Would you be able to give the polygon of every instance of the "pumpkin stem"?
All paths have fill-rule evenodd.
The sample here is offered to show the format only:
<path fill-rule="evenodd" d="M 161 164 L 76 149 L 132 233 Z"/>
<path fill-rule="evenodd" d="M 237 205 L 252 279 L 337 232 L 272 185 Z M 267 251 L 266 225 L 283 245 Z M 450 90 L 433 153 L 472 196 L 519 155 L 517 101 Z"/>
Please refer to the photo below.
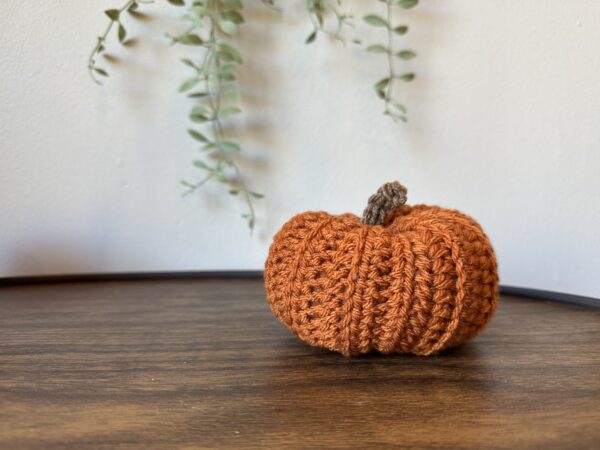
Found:
<path fill-rule="evenodd" d="M 363 213 L 362 219 L 362 223 L 366 225 L 383 225 L 386 216 L 393 210 L 405 204 L 407 200 L 407 189 L 397 181 L 386 183 L 378 189 L 376 193 L 369 197 L 368 204 Z"/>

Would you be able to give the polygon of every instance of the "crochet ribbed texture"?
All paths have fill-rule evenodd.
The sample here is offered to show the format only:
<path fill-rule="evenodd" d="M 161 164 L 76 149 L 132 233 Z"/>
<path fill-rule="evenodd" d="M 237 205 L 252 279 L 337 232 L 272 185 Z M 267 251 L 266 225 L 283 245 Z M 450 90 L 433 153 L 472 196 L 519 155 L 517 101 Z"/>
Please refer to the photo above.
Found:
<path fill-rule="evenodd" d="M 403 204 L 406 200 L 406 189 L 398 183 L 387 183 L 370 200 L 362 220 L 353 214 L 331 215 L 324 212 L 306 212 L 293 217 L 274 237 L 266 263 L 265 282 L 268 302 L 275 316 L 301 340 L 311 345 L 328 348 L 346 355 L 356 355 L 375 350 L 384 353 L 408 353 L 428 355 L 463 342 L 478 334 L 491 318 L 496 305 L 498 282 L 496 259 L 489 240 L 477 222 L 459 211 L 424 205 L 408 206 Z"/>

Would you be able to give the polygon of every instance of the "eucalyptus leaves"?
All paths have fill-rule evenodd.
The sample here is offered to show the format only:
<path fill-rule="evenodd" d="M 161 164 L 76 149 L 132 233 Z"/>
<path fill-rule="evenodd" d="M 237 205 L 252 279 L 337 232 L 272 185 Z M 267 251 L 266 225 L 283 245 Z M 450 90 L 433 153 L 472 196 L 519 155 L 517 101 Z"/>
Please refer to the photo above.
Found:
<path fill-rule="evenodd" d="M 195 159 L 193 164 L 203 173 L 197 182 L 182 181 L 186 195 L 193 193 L 210 180 L 215 180 L 225 185 L 231 195 L 241 197 L 248 210 L 242 215 L 252 230 L 255 226 L 256 218 L 253 201 L 263 196 L 249 189 L 237 163 L 237 157 L 241 149 L 241 143 L 226 133 L 224 123 L 242 110 L 239 106 L 240 96 L 236 86 L 236 73 L 243 60 L 233 41 L 244 22 L 243 0 L 165 0 L 172 6 L 186 8 L 182 18 L 187 24 L 186 31 L 177 36 L 169 36 L 171 43 L 188 46 L 195 51 L 181 62 L 190 70 L 190 75 L 180 86 L 179 91 L 186 94 L 194 103 L 189 116 L 192 125 L 187 131 L 197 145 L 202 157 Z M 408 33 L 408 25 L 394 23 L 394 9 L 410 9 L 418 4 L 418 0 L 370 0 L 373 4 L 384 3 L 385 13 L 370 13 L 363 18 L 365 23 L 385 31 L 384 42 L 368 45 L 366 51 L 386 56 L 388 74 L 374 85 L 375 92 L 385 103 L 384 113 L 395 120 L 406 121 L 406 108 L 396 97 L 396 81 L 412 81 L 415 76 L 412 72 L 397 72 L 396 67 L 397 60 L 410 60 L 417 55 L 411 50 L 396 50 L 395 39 Z M 304 41 L 308 44 L 313 43 L 321 33 L 345 44 L 344 30 L 354 28 L 353 15 L 345 12 L 342 0 L 304 0 L 307 13 L 312 29 Z M 109 77 L 108 72 L 97 64 L 98 57 L 106 50 L 106 41 L 111 30 L 116 27 L 118 42 L 125 43 L 127 38 L 126 21 L 127 17 L 135 18 L 141 5 L 152 3 L 152 0 L 128 0 L 120 9 L 111 9 L 104 11 L 109 21 L 104 33 L 99 36 L 88 61 L 88 69 L 93 80 L 100 85 L 102 77 Z M 275 0 L 261 0 L 262 4 L 271 9 L 276 9 Z M 361 39 L 351 39 L 354 44 L 361 44 Z M 327 21 L 333 17 L 333 27 Z"/>

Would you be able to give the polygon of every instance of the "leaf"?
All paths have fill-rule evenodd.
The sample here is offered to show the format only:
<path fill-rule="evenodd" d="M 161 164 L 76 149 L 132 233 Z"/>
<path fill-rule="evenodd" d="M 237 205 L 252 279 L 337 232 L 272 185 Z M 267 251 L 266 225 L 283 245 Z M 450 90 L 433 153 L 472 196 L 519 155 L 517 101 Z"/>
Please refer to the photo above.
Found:
<path fill-rule="evenodd" d="M 244 19 L 242 15 L 238 12 L 234 10 L 230 10 L 232 11 L 226 11 L 221 14 L 221 18 L 228 21 L 232 22 L 237 25 L 237 24 L 241 24 L 244 23 Z"/>
<path fill-rule="evenodd" d="M 367 47 L 366 51 L 374 53 L 388 53 L 388 48 L 385 46 L 377 44 L 378 45 L 371 45 L 368 47 Z"/>
<path fill-rule="evenodd" d="M 205 92 L 196 92 L 186 95 L 190 98 L 200 98 L 208 96 L 209 95 Z"/>
<path fill-rule="evenodd" d="M 400 103 L 393 100 L 390 100 L 390 104 L 400 111 L 405 114 L 407 113 L 407 110 L 405 106 Z"/>
<path fill-rule="evenodd" d="M 386 97 L 385 88 L 389 85 L 390 79 L 391 78 L 387 77 L 377 82 L 374 86 L 375 91 L 378 97 L 382 98 L 382 99 Z"/>
<path fill-rule="evenodd" d="M 262 3 L 266 6 L 272 9 L 276 9 L 275 2 L 275 0 L 262 0 Z"/>
<path fill-rule="evenodd" d="M 127 9 L 127 10 L 129 13 L 133 13 L 138 9 L 139 5 L 137 2 L 133 2 Z"/>
<path fill-rule="evenodd" d="M 393 28 L 393 32 L 400 35 L 403 35 L 407 33 L 409 29 L 409 27 L 405 25 L 400 25 Z"/>
<path fill-rule="evenodd" d="M 404 50 L 399 52 L 398 52 L 396 56 L 404 60 L 409 60 L 414 58 L 418 55 L 413 51 L 409 50 Z"/>
<path fill-rule="evenodd" d="M 363 17 L 364 21 L 368 24 L 372 26 L 379 27 L 388 27 L 388 23 L 385 19 L 380 16 L 373 14 Z"/>
<path fill-rule="evenodd" d="M 197 131 L 192 129 L 188 129 L 188 133 L 189 133 L 191 137 L 200 142 L 207 143 L 209 142 L 208 138 L 201 133 Z"/>
<path fill-rule="evenodd" d="M 219 23 L 219 27 L 221 31 L 227 34 L 232 35 L 236 34 L 237 32 L 237 26 L 234 22 L 227 20 L 221 20 Z"/>
<path fill-rule="evenodd" d="M 194 63 L 194 62 L 189 59 L 185 58 L 184 58 L 180 60 L 182 61 L 181 62 L 186 65 L 197 70 L 199 70 L 199 69 Z"/>
<path fill-rule="evenodd" d="M 187 97 L 192 98 L 202 98 L 207 96 L 209 95 L 205 92 L 199 91 L 198 92 L 194 92 L 187 95 Z"/>
<path fill-rule="evenodd" d="M 180 61 L 184 64 L 190 67 L 195 67 L 195 64 L 190 60 L 186 58 L 184 58 Z"/>
<path fill-rule="evenodd" d="M 223 151 L 228 152 L 235 152 L 240 151 L 240 145 L 238 142 L 230 140 L 223 140 L 218 143 L 219 148 Z"/>
<path fill-rule="evenodd" d="M 232 195 L 238 195 L 239 193 L 239 191 L 237 190 L 232 190 L 234 189 L 230 190 L 229 189 L 229 194 Z"/>
<path fill-rule="evenodd" d="M 235 71 L 235 65 L 232 63 L 227 63 L 220 67 L 219 74 L 223 79 L 227 80 L 231 80 L 235 79 L 234 73 Z"/>
<path fill-rule="evenodd" d="M 400 79 L 407 82 L 411 81 L 415 79 L 415 74 L 413 73 L 406 73 L 401 75 L 400 74 L 399 79 Z"/>
<path fill-rule="evenodd" d="M 214 168 L 212 172 L 213 176 L 219 181 L 223 183 L 229 183 L 230 181 L 227 177 L 223 172 L 222 168 Z"/>
<path fill-rule="evenodd" d="M 224 81 L 232 81 L 236 80 L 236 78 L 235 74 L 231 73 L 227 73 L 229 74 L 225 74 L 221 75 L 221 79 Z"/>
<path fill-rule="evenodd" d="M 107 16 L 112 20 L 114 21 L 118 21 L 119 20 L 120 12 L 118 9 L 110 9 L 104 11 Z"/>
<path fill-rule="evenodd" d="M 180 92 L 185 92 L 191 89 L 195 86 L 200 82 L 200 78 L 193 78 L 187 80 L 180 86 L 179 91 Z"/>
<path fill-rule="evenodd" d="M 174 39 L 175 42 L 185 45 L 202 45 L 203 41 L 198 35 L 194 34 L 184 34 L 186 35 L 179 36 L 175 38 Z"/>
<path fill-rule="evenodd" d="M 242 63 L 242 59 L 239 53 L 235 48 L 228 44 L 224 43 L 220 43 L 218 47 L 218 52 L 221 57 L 227 61 L 233 61 L 240 64 Z"/>
<path fill-rule="evenodd" d="M 210 113 L 205 107 L 201 106 L 197 106 L 192 109 L 192 110 L 190 114 L 190 119 L 195 122 L 201 123 L 206 122 L 212 120 L 211 114 Z"/>
<path fill-rule="evenodd" d="M 191 114 L 208 114 L 210 113 L 208 109 L 203 106 L 199 105 L 197 106 L 196 106 L 192 109 Z"/>
<path fill-rule="evenodd" d="M 219 70 L 221 74 L 230 73 L 234 72 L 236 68 L 236 65 L 233 63 L 229 62 L 224 64 L 223 63 L 220 67 L 220 70 Z"/>
<path fill-rule="evenodd" d="M 407 122 L 407 120 L 406 116 L 389 111 L 385 111 L 384 114 L 389 116 L 395 121 L 399 120 L 405 123 Z"/>
<path fill-rule="evenodd" d="M 214 143 L 210 142 L 212 143 L 208 143 L 200 149 L 202 150 L 200 151 L 209 151 L 217 148 L 217 147 Z"/>
<path fill-rule="evenodd" d="M 235 64 L 232 63 L 222 64 L 220 71 L 219 71 L 222 75 L 226 74 L 230 74 L 234 72 L 235 72 Z"/>
<path fill-rule="evenodd" d="M 249 192 L 251 196 L 253 196 L 255 198 L 260 199 L 264 198 L 264 195 L 256 192 Z"/>
<path fill-rule="evenodd" d="M 389 84 L 390 78 L 388 77 L 385 78 L 380 80 L 374 85 L 374 87 L 376 90 L 383 89 Z"/>
<path fill-rule="evenodd" d="M 124 29 L 123 25 L 119 24 L 118 31 L 118 38 L 121 43 L 125 41 L 126 37 L 127 34 L 125 28 Z"/>
<path fill-rule="evenodd" d="M 397 5 L 405 9 L 409 9 L 414 7 L 418 4 L 419 0 L 397 0 Z"/>
<path fill-rule="evenodd" d="M 195 185 L 185 180 L 180 180 L 180 184 L 186 187 L 190 188 L 194 188 L 195 186 Z"/>
<path fill-rule="evenodd" d="M 98 67 L 94 67 L 93 70 L 100 75 L 105 77 L 109 77 L 109 74 L 103 69 Z"/>
<path fill-rule="evenodd" d="M 168 2 L 169 3 L 176 6 L 185 6 L 185 1 L 183 0 L 167 0 Z"/>
<path fill-rule="evenodd" d="M 242 0 L 222 0 L 222 3 L 226 6 L 230 8 L 237 9 L 243 9 L 243 5 L 241 1 Z"/>
<path fill-rule="evenodd" d="M 314 31 L 308 35 L 308 36 L 305 40 L 305 44 L 310 44 L 316 40 L 317 35 L 317 31 L 316 30 Z"/>
<path fill-rule="evenodd" d="M 203 115 L 197 114 L 199 115 L 190 115 L 190 120 L 191 120 L 196 123 L 203 123 L 211 121 L 213 119 L 209 116 Z"/>
<path fill-rule="evenodd" d="M 192 162 L 194 166 L 205 170 L 212 171 L 214 170 L 203 161 L 201 160 L 196 160 Z"/>
<path fill-rule="evenodd" d="M 239 101 L 241 97 L 239 92 L 234 89 L 231 89 L 224 92 L 224 97 L 232 101 Z"/>
<path fill-rule="evenodd" d="M 218 116 L 220 119 L 224 119 L 232 116 L 241 112 L 243 111 L 238 107 L 232 106 L 227 107 L 223 108 L 218 112 Z"/>

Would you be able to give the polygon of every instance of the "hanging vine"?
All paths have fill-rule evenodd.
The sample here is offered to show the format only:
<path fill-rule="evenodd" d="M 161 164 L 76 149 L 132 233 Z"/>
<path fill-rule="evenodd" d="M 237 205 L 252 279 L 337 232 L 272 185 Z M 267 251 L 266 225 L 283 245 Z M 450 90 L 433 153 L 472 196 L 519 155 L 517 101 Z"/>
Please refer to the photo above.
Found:
<path fill-rule="evenodd" d="M 342 4 L 342 0 L 336 0 L 335 2 L 331 0 L 306 0 L 306 9 L 313 28 L 312 32 L 305 38 L 305 43 L 309 44 L 315 41 L 319 33 L 324 34 L 344 44 L 346 42 L 342 34 L 343 30 L 348 27 L 353 28 L 351 20 L 353 16 L 340 11 Z M 334 16 L 336 24 L 334 31 L 329 31 L 325 25 L 325 20 L 328 15 Z M 361 43 L 355 39 L 354 43 Z"/>
<path fill-rule="evenodd" d="M 244 22 L 243 2 L 238 0 L 166 0 L 170 5 L 187 8 L 182 17 L 188 26 L 185 32 L 175 36 L 168 36 L 172 44 L 183 45 L 196 49 L 192 56 L 182 59 L 182 63 L 191 71 L 191 76 L 180 85 L 179 91 L 185 94 L 195 103 L 189 115 L 191 123 L 188 133 L 198 146 L 201 155 L 192 162 L 203 174 L 198 181 L 183 180 L 184 195 L 190 195 L 212 180 L 222 183 L 227 189 L 230 195 L 240 197 L 248 209 L 242 216 L 252 231 L 256 222 L 254 200 L 262 198 L 262 194 L 249 189 L 236 158 L 242 147 L 240 142 L 225 131 L 224 123 L 242 111 L 239 105 L 240 95 L 236 87 L 236 74 L 243 60 L 233 41 Z M 395 50 L 395 38 L 408 33 L 408 25 L 394 25 L 394 8 L 409 9 L 417 5 L 419 0 L 376 0 L 386 5 L 385 17 L 375 13 L 367 15 L 363 18 L 368 25 L 386 30 L 386 43 L 368 45 L 366 51 L 386 55 L 388 70 L 386 77 L 374 84 L 375 92 L 385 103 L 384 113 L 396 121 L 407 121 L 407 108 L 395 97 L 397 81 L 412 81 L 415 76 L 412 72 L 397 73 L 396 60 L 409 60 L 417 56 L 413 50 Z M 344 35 L 344 30 L 354 27 L 351 14 L 344 12 L 342 0 L 305 0 L 305 5 L 312 29 L 305 42 L 311 44 L 322 34 L 345 44 L 348 40 Z M 95 83 L 102 84 L 101 79 L 110 75 L 106 69 L 98 65 L 98 58 L 106 49 L 106 41 L 111 31 L 116 28 L 118 42 L 125 43 L 127 38 L 126 17 L 138 16 L 140 6 L 154 2 L 151 0 L 128 0 L 119 8 L 104 11 L 109 20 L 105 30 L 98 38 L 88 60 L 88 70 Z M 262 4 L 271 9 L 278 10 L 275 0 L 261 0 Z M 333 19 L 333 28 L 328 22 L 328 17 Z M 354 38 L 353 43 L 360 44 L 361 40 Z"/>
<path fill-rule="evenodd" d="M 111 9 L 104 11 L 106 15 L 110 20 L 103 34 L 98 37 L 96 44 L 93 49 L 88 60 L 88 70 L 93 81 L 97 84 L 102 84 L 98 76 L 103 77 L 110 76 L 106 70 L 98 66 L 96 61 L 97 57 L 105 51 L 105 42 L 110 32 L 116 24 L 117 28 L 117 34 L 119 42 L 123 43 L 127 37 L 127 33 L 122 21 L 123 16 L 126 12 L 131 15 L 135 14 L 140 4 L 147 4 L 152 3 L 152 0 L 129 0 L 120 9 Z"/>
<path fill-rule="evenodd" d="M 184 195 L 192 194 L 207 182 L 213 179 L 226 185 L 230 194 L 242 197 L 248 209 L 243 215 L 250 229 L 254 228 L 256 219 L 253 199 L 263 198 L 263 195 L 248 189 L 235 158 L 242 148 L 240 142 L 225 135 L 223 122 L 242 111 L 238 104 L 240 96 L 235 86 L 237 66 L 243 63 L 240 53 L 234 46 L 224 40 L 224 36 L 233 36 L 237 34 L 239 26 L 244 23 L 241 1 L 209 0 L 205 2 L 195 2 L 186 18 L 192 25 L 184 34 L 173 37 L 171 42 L 201 47 L 204 51 L 198 62 L 188 58 L 181 60 L 192 72 L 192 77 L 183 82 L 179 90 L 198 102 L 191 111 L 189 117 L 194 124 L 205 125 L 210 129 L 210 136 L 195 128 L 188 129 L 190 136 L 201 145 L 199 150 L 205 156 L 194 160 L 193 164 L 206 174 L 197 182 L 181 181 L 182 185 L 186 188 Z"/>
<path fill-rule="evenodd" d="M 367 47 L 367 52 L 377 53 L 385 55 L 388 67 L 388 75 L 374 84 L 375 94 L 385 102 L 384 113 L 396 121 L 407 122 L 407 108 L 395 96 L 395 89 L 396 83 L 398 80 L 407 82 L 412 81 L 415 77 L 414 72 L 407 72 L 399 74 L 396 72 L 395 59 L 408 60 L 412 59 L 417 56 L 414 51 L 406 49 L 398 51 L 395 50 L 395 36 L 404 36 L 409 30 L 408 25 L 403 24 L 395 25 L 394 20 L 393 7 L 399 7 L 403 9 L 408 9 L 412 8 L 418 4 L 418 0 L 382 0 L 386 5 L 386 17 L 384 18 L 377 14 L 370 14 L 364 17 L 364 21 L 373 27 L 382 28 L 386 31 L 386 44 L 374 44 Z"/>

